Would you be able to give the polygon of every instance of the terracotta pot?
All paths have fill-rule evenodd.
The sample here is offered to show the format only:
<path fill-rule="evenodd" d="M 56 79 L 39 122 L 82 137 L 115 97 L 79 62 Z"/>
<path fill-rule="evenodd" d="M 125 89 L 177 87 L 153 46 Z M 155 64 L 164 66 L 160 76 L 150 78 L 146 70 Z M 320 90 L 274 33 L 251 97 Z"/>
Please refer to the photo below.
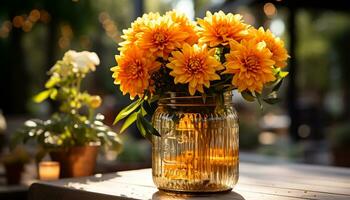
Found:
<path fill-rule="evenodd" d="M 50 156 L 52 160 L 60 163 L 60 178 L 76 177 L 89 176 L 93 174 L 95 169 L 96 161 L 98 150 L 98 146 L 82 146 L 80 147 L 73 147 L 66 149 L 64 149 L 57 151 L 50 152 Z"/>
<path fill-rule="evenodd" d="M 13 163 L 11 164 L 5 164 L 6 178 L 8 186 L 9 185 L 15 185 L 20 184 L 23 170 L 24 170 L 24 164 L 22 163 Z"/>

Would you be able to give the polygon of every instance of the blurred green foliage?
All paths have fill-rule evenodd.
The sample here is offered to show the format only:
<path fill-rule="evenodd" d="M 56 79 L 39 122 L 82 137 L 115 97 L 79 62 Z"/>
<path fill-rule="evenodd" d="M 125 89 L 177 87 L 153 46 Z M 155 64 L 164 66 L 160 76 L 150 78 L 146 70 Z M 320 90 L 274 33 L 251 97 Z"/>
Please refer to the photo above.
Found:
<path fill-rule="evenodd" d="M 336 43 L 335 40 L 340 38 L 340 34 L 345 32 L 350 29 L 350 25 L 349 14 L 326 11 L 325 12 L 305 10 L 298 11 L 297 20 L 297 54 L 298 68 L 299 70 L 297 78 L 299 87 L 302 91 L 313 90 L 321 92 L 325 92 L 338 84 L 333 82 L 332 77 L 335 70 L 331 68 L 340 68 L 345 67 L 342 62 L 344 59 L 339 59 L 339 54 L 346 51 L 338 51 L 350 45 L 344 45 L 347 43 Z"/>

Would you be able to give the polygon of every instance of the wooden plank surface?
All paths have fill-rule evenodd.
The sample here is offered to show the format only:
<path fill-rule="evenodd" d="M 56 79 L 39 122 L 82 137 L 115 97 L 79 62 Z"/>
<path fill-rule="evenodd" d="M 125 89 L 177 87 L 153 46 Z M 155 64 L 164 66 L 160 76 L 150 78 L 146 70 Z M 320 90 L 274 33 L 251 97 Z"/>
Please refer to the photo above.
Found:
<path fill-rule="evenodd" d="M 195 200 L 207 200 L 211 199 L 220 200 L 228 199 L 237 200 L 265 199 L 270 200 L 320 199 L 329 200 L 350 200 L 350 170 L 343 168 L 322 167 L 303 165 L 281 164 L 276 165 L 270 164 L 264 164 L 240 163 L 240 180 L 232 192 L 224 194 L 218 194 L 202 196 L 197 196 L 171 195 L 158 191 L 152 182 L 151 169 L 128 171 L 102 175 L 98 174 L 92 177 L 73 179 L 64 179 L 53 182 L 43 182 L 34 184 L 30 190 L 30 199 L 36 200 L 47 199 L 63 199 L 67 200 L 76 198 L 83 195 L 85 199 L 123 199 L 180 200 L 186 199 Z M 55 195 L 56 193 L 61 195 Z"/>

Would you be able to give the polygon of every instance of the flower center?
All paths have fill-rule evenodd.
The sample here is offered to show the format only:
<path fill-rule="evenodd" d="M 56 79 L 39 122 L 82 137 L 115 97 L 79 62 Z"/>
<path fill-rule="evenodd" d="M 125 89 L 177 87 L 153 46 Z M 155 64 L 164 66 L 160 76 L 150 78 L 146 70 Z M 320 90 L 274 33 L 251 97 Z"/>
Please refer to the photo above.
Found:
<path fill-rule="evenodd" d="M 230 28 L 224 25 L 219 27 L 218 26 L 217 35 L 220 36 L 226 36 L 228 32 L 228 28 Z"/>
<path fill-rule="evenodd" d="M 230 31 L 232 28 L 229 24 L 225 23 L 223 23 L 219 24 L 216 28 L 215 33 L 216 33 L 216 37 L 224 41 L 225 40 L 230 36 Z"/>
<path fill-rule="evenodd" d="M 133 79 L 137 78 L 142 77 L 144 73 L 141 61 L 137 60 L 129 66 L 130 78 Z"/>
<path fill-rule="evenodd" d="M 252 72 L 256 72 L 260 69 L 260 65 L 259 60 L 256 56 L 249 56 L 245 58 L 242 61 L 242 62 L 244 66 L 247 70 L 248 71 Z"/>
<path fill-rule="evenodd" d="M 165 36 L 163 33 L 158 32 L 156 33 L 155 33 L 153 37 L 154 43 L 158 44 L 156 45 L 161 45 L 165 43 L 167 40 L 166 34 Z"/>
<path fill-rule="evenodd" d="M 187 71 L 192 74 L 196 74 L 203 71 L 202 60 L 203 59 L 198 58 L 194 57 L 196 58 L 190 58 L 187 65 Z"/>

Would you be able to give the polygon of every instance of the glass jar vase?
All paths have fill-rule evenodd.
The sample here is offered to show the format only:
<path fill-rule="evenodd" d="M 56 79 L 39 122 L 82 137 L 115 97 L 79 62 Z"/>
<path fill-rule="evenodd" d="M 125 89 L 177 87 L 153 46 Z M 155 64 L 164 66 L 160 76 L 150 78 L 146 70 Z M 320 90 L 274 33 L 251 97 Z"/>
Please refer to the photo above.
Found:
<path fill-rule="evenodd" d="M 219 192 L 230 191 L 238 181 L 239 150 L 238 119 L 237 113 L 232 102 L 232 92 L 228 92 L 222 95 L 204 97 L 198 96 L 185 96 L 179 93 L 169 93 L 169 97 L 161 98 L 152 120 L 153 125 L 159 132 L 161 137 L 153 136 L 152 141 L 152 170 L 153 180 L 158 189 L 166 191 L 195 193 L 212 192 Z"/>

